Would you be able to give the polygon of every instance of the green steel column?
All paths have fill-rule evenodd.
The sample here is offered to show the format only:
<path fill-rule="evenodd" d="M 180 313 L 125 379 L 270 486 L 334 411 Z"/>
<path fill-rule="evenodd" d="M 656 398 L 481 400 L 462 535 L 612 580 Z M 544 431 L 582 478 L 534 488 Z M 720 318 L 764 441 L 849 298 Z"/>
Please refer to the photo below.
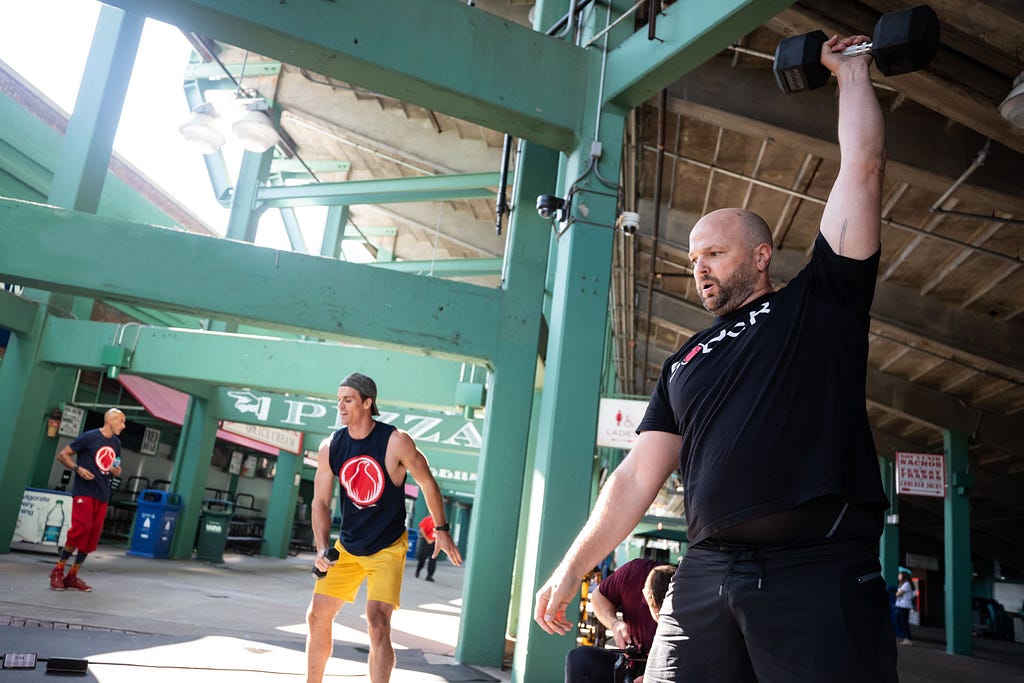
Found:
<path fill-rule="evenodd" d="M 454 538 L 461 554 L 465 556 L 468 550 L 468 534 L 467 529 L 472 529 L 471 521 L 472 513 L 472 507 L 469 503 L 456 502 L 453 508 L 450 517 L 450 522 L 455 535 Z"/>
<path fill-rule="evenodd" d="M 894 475 L 894 458 L 879 456 L 878 459 L 884 491 L 891 502 L 890 507 L 886 513 L 886 520 L 880 542 L 880 560 L 883 577 L 887 585 L 896 585 L 899 568 L 899 547 L 900 541 L 898 521 L 894 523 L 889 523 L 890 515 L 894 520 L 898 520 L 899 507 L 899 503 L 895 488 Z"/>
<path fill-rule="evenodd" d="M 965 433 L 944 429 L 944 446 L 947 476 L 947 489 L 944 501 L 945 548 L 945 624 L 947 653 L 969 656 L 973 653 L 971 603 L 971 584 L 972 574 L 970 536 L 970 510 L 968 494 L 972 479 L 968 471 L 968 439 Z"/>
<path fill-rule="evenodd" d="M 522 490 L 519 516 L 515 563 L 513 573 L 514 577 L 508 628 L 510 637 L 518 638 L 519 616 L 521 608 L 530 603 L 523 598 L 522 583 L 517 577 L 521 576 L 525 566 L 526 550 L 530 541 L 528 523 L 530 512 L 530 502 L 532 498 L 532 487 L 528 484 Z M 526 469 L 527 474 L 536 470 L 536 451 L 542 391 L 538 386 L 533 392 Z"/>
<path fill-rule="evenodd" d="M 319 255 L 337 259 L 341 257 L 342 251 L 342 242 L 349 216 L 350 210 L 348 205 L 331 205 L 328 209 L 325 221 L 325 227 Z"/>
<path fill-rule="evenodd" d="M 287 207 L 283 207 L 278 210 L 290 244 L 291 250 L 297 253 L 309 253 L 302 234 L 300 225 L 294 209 Z"/>
<path fill-rule="evenodd" d="M 509 243 L 505 265 L 503 311 L 498 337 L 502 339 L 491 378 L 475 496 L 476 503 L 467 549 L 472 556 L 467 563 L 463 594 L 464 600 L 456 658 L 463 663 L 500 667 L 503 661 L 510 598 L 520 504 L 527 457 L 527 445 L 536 370 L 544 276 L 546 267 L 549 226 L 533 209 L 537 195 L 552 192 L 559 154 L 541 146 L 523 143 L 520 148 L 511 204 L 525 209 L 513 212 L 509 225 Z"/>
<path fill-rule="evenodd" d="M 257 205 L 257 194 L 259 187 L 266 183 L 273 158 L 273 148 L 263 153 L 244 151 L 238 179 L 233 190 L 230 212 L 225 238 L 252 243 L 255 242 L 260 215 Z M 211 331 L 233 333 L 238 332 L 238 324 L 212 319 L 206 328 Z"/>
<path fill-rule="evenodd" d="M 46 316 L 43 309 L 39 309 L 32 330 L 27 334 L 12 334 L 0 369 L 0 553 L 9 553 L 11 540 L 19 513 L 23 492 L 28 483 L 34 464 L 33 459 L 27 456 L 36 442 L 39 430 L 45 429 L 45 415 L 54 368 L 37 362 L 36 358 Z"/>
<path fill-rule="evenodd" d="M 191 557 L 195 535 L 198 526 L 202 500 L 211 462 L 217 427 L 217 418 L 210 413 L 208 399 L 191 396 L 182 427 L 182 432 L 175 455 L 175 464 L 172 479 L 173 490 L 181 495 L 183 504 L 170 552 L 170 557 L 180 559 Z"/>
<path fill-rule="evenodd" d="M 226 237 L 230 239 L 249 242 L 255 242 L 260 214 L 257 199 L 258 189 L 266 183 L 273 158 L 274 147 L 262 153 L 245 151 L 233 195 Z"/>
<path fill-rule="evenodd" d="M 96 212 L 107 173 L 113 140 L 134 61 L 144 18 L 105 6 L 101 9 L 73 115 L 69 121 L 58 157 L 48 199 L 50 204 L 79 211 Z M 70 370 L 63 371 L 59 383 L 54 368 L 38 363 L 36 359 L 41 333 L 47 314 L 39 315 L 32 333 L 12 336 L 4 361 L 0 366 L 0 504 L 0 554 L 8 551 L 23 491 L 36 467 L 43 468 L 36 460 L 44 457 L 38 447 L 39 430 L 44 426 L 42 418 L 55 385 L 70 387 Z M 66 311 L 80 319 L 89 319 L 93 302 L 42 293 L 42 301 L 51 310 Z"/>
<path fill-rule="evenodd" d="M 302 465 L 303 456 L 279 450 L 264 529 L 264 539 L 262 554 L 280 558 L 286 557 L 289 550 L 296 510 L 300 478 L 299 471 Z"/>
<path fill-rule="evenodd" d="M 78 211 L 96 213 L 108 167 L 114 138 L 140 40 L 145 17 L 103 5 L 101 9 L 73 114 L 68 123 L 49 194 L 49 203 Z"/>
<path fill-rule="evenodd" d="M 39 488 L 46 488 L 49 484 L 49 478 L 55 457 L 60 436 L 48 437 L 45 428 L 40 430 L 32 461 L 34 465 L 30 473 L 27 485 Z M 60 406 L 60 402 L 56 402 L 51 398 L 47 398 L 46 413 L 53 407 Z M 55 374 L 60 375 L 67 368 L 57 368 Z M 55 379 L 52 385 L 56 386 L 61 383 Z"/>
<path fill-rule="evenodd" d="M 553 291 L 542 403 L 529 523 L 529 544 L 522 575 L 522 599 L 512 673 L 512 681 L 556 680 L 561 676 L 566 652 L 576 644 L 572 636 L 548 636 L 532 621 L 534 593 L 555 568 L 584 522 L 589 511 L 590 486 L 603 359 L 617 196 L 616 189 L 607 187 L 596 175 L 618 180 L 625 112 L 604 110 L 599 138 L 603 144 L 603 156 L 597 168 L 591 167 L 591 145 L 587 136 L 570 160 L 565 177 L 572 180 L 564 195 L 573 194 L 571 213 L 573 221 L 560 236 L 555 265 L 557 272 Z M 575 600 L 569 605 L 569 614 L 578 608 Z"/>

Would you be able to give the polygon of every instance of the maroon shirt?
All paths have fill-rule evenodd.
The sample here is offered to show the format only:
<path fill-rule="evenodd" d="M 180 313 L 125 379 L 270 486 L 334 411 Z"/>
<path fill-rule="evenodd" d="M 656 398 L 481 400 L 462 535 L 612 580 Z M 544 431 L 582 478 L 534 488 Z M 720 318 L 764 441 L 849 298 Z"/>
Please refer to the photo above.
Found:
<path fill-rule="evenodd" d="M 651 615 L 650 610 L 642 592 L 645 581 L 652 568 L 664 563 L 648 559 L 634 559 L 624 564 L 598 584 L 598 589 L 602 595 L 619 608 L 635 642 L 644 652 L 649 652 L 653 641 L 657 625 Z"/>

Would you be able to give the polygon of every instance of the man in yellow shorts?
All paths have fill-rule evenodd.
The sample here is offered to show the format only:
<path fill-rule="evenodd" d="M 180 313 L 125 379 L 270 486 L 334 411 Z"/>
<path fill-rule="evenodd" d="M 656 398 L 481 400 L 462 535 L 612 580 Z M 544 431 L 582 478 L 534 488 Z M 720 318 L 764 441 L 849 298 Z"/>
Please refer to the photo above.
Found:
<path fill-rule="evenodd" d="M 342 379 L 338 391 L 338 409 L 342 427 L 320 445 L 311 514 L 312 528 L 317 550 L 316 569 L 327 574 L 317 582 L 307 613 L 307 683 L 320 683 L 333 647 L 332 627 L 334 618 L 346 602 L 352 602 L 362 581 L 367 581 L 366 614 L 370 644 L 368 663 L 370 683 L 387 683 L 395 664 L 395 655 L 391 640 L 391 614 L 398 606 L 408 541 L 405 525 L 406 513 L 404 487 L 407 472 L 422 490 L 437 533 L 434 557 L 444 550 L 455 567 L 461 565 L 461 555 L 450 534 L 441 493 L 424 456 L 408 433 L 372 418 L 378 415 L 376 383 L 366 375 L 353 373 Z M 340 512 L 342 521 L 339 539 L 333 547 L 339 554 L 337 561 L 330 560 L 331 500 L 335 478 L 340 481 Z"/>

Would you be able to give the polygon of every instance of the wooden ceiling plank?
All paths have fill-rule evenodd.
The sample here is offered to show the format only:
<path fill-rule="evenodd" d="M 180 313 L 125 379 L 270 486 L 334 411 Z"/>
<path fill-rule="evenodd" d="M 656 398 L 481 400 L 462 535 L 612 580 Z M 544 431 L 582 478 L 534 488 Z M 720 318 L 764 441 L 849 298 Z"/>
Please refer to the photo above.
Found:
<path fill-rule="evenodd" d="M 912 255 L 918 246 L 926 237 L 921 234 L 916 234 L 910 239 L 897 256 L 890 261 L 887 268 L 879 276 L 879 280 L 884 282 L 890 279 L 894 274 Z M 936 227 L 944 221 L 945 217 L 942 213 L 928 217 L 920 227 L 924 231 L 929 233 L 933 232 Z M 952 198 L 946 202 L 949 208 L 953 208 L 959 200 Z"/>
<path fill-rule="evenodd" d="M 967 293 L 959 304 L 961 309 L 965 309 L 996 287 L 1008 277 L 1020 270 L 1021 266 L 1011 263 L 1007 263 L 1002 265 L 993 272 L 991 276 L 981 281 L 971 289 Z"/>
<path fill-rule="evenodd" d="M 925 296 L 936 287 L 973 253 L 968 248 L 961 248 L 953 254 L 940 266 L 936 270 L 934 275 L 921 286 L 920 293 Z M 990 222 L 982 225 L 968 241 L 973 245 L 979 245 L 984 243 L 1004 225 L 1002 222 Z"/>

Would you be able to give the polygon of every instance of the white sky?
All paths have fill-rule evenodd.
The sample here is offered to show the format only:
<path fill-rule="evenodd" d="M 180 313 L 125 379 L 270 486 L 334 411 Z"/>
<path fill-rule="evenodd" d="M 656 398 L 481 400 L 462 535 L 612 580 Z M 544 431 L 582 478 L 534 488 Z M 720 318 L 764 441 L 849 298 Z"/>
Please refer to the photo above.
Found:
<path fill-rule="evenodd" d="M 219 233 L 224 235 L 229 212 L 216 201 L 200 151 L 185 142 L 177 129 L 190 115 L 183 88 L 184 72 L 192 48 L 178 28 L 147 19 L 114 145 L 115 150 Z M 93 0 L 3 0 L 0 4 L 0 58 L 68 113 L 72 111 L 101 5 Z M 290 248 L 276 211 L 269 211 L 262 218 L 257 244 L 285 249 Z M 302 220 L 307 246 L 312 253 L 318 252 L 324 226 L 317 220 Z M 227 155 L 229 176 L 235 177 L 240 153 Z"/>

